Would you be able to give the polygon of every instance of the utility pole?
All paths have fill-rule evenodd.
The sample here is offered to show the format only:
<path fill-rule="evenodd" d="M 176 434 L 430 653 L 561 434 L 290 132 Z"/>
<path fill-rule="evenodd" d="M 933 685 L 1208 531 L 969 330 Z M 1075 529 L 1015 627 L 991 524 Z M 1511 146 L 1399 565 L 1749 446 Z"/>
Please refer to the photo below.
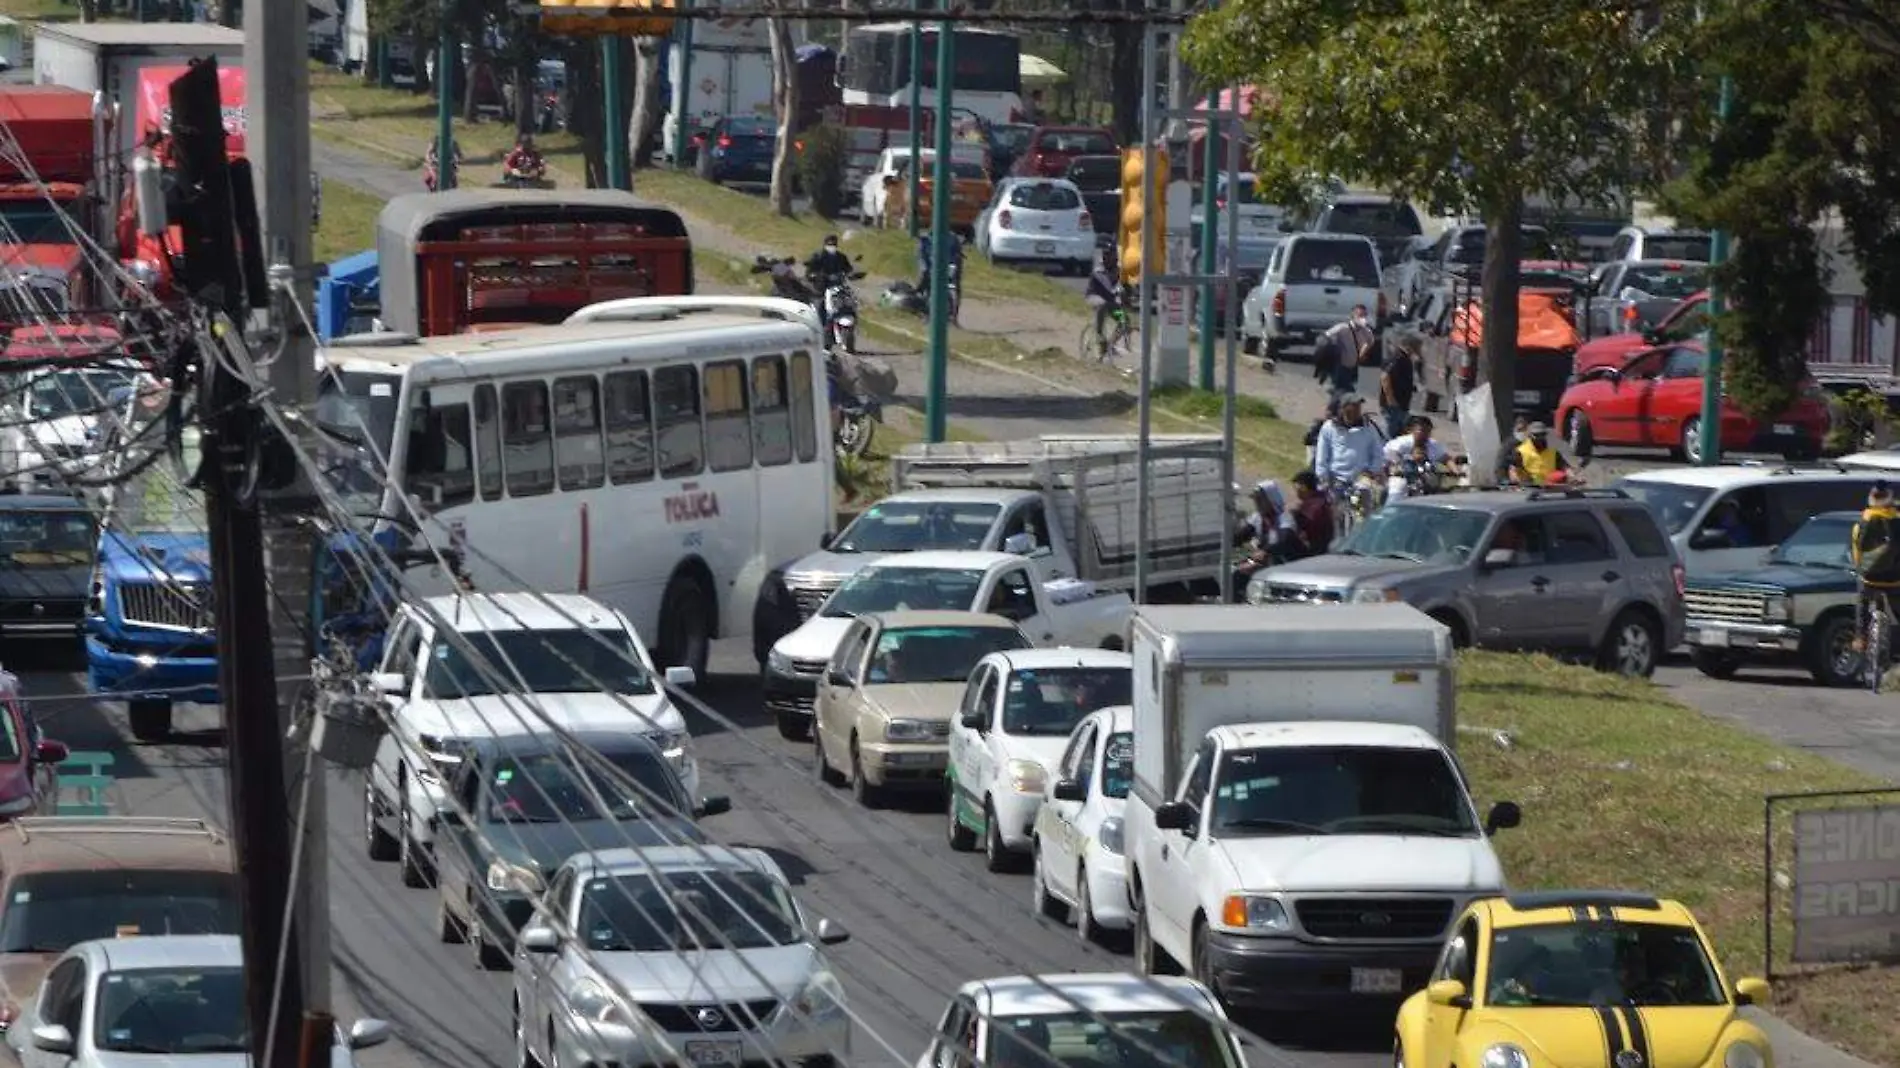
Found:
<path fill-rule="evenodd" d="M 920 225 L 919 199 L 921 186 L 922 110 L 923 33 L 921 21 L 913 21 L 909 33 L 910 66 L 909 125 L 909 143 L 907 219 L 907 230 L 913 240 L 918 236 Z M 950 0 L 940 0 L 947 4 Z"/>
<path fill-rule="evenodd" d="M 1220 212 L 1217 195 L 1216 169 L 1219 165 L 1218 142 L 1230 138 L 1231 130 L 1225 123 L 1216 123 L 1215 114 L 1219 111 L 1217 90 L 1210 86 L 1205 106 L 1207 118 L 1203 127 L 1202 182 L 1201 196 L 1202 222 L 1199 244 L 1199 270 L 1203 276 L 1215 275 L 1217 255 L 1217 217 Z M 1210 282 L 1200 286 L 1198 388 L 1205 391 L 1214 390 L 1216 318 L 1214 298 L 1216 283 Z M 1236 310 L 1229 301 L 1223 311 L 1231 322 Z M 1237 250 L 1230 243 L 1228 251 L 1231 264 Z M 1236 109 L 1238 105 L 1238 90 L 1231 90 Z M 1229 195 L 1236 198 L 1239 190 L 1231 189 Z M 1232 214 L 1238 215 L 1237 205 Z"/>
<path fill-rule="evenodd" d="M 1707 339 L 1700 422 L 1701 447 L 1697 462 L 1704 467 L 1720 464 L 1721 450 L 1720 435 L 1723 391 L 1724 353 L 1718 330 L 1710 328 Z M 1725 295 L 1717 276 L 1728 257 L 1729 234 L 1719 227 L 1711 233 L 1711 273 L 1709 289 L 1709 309 L 1712 318 L 1719 319 L 1725 309 Z M 1725 74 L 1720 81 L 1718 109 L 1718 124 L 1727 124 L 1733 105 L 1733 81 Z"/>
<path fill-rule="evenodd" d="M 680 19 L 680 61 L 677 68 L 677 90 L 673 93 L 672 107 L 676 114 L 675 125 L 675 141 L 672 154 L 673 169 L 683 169 L 687 150 L 691 145 L 691 138 L 698 126 L 696 108 L 692 106 L 693 83 L 694 19 Z M 662 39 L 657 53 L 661 58 L 666 55 L 667 43 Z M 682 0 L 681 10 L 690 10 L 692 0 Z M 707 146 L 701 146 L 700 151 L 705 151 Z"/>
<path fill-rule="evenodd" d="M 453 122 L 453 65 L 455 57 L 455 43 L 451 28 L 447 0 L 443 0 L 438 16 L 439 23 L 435 85 L 437 93 L 437 190 L 443 191 L 455 189 L 459 175 L 454 153 Z"/>
<path fill-rule="evenodd" d="M 951 120 L 955 63 L 955 23 L 939 22 L 936 73 L 935 151 L 931 211 L 931 281 L 926 412 L 926 442 L 943 442 L 947 435 L 947 386 L 950 258 L 947 252 L 950 229 L 952 125 Z M 913 175 L 919 171 L 921 161 L 913 157 L 911 167 Z"/>

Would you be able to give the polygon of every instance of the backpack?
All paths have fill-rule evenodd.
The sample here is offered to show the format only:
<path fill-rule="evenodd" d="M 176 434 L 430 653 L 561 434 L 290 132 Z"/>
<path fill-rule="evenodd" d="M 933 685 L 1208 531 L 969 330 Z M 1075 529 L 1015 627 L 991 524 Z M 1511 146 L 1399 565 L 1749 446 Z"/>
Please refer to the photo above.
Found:
<path fill-rule="evenodd" d="M 1854 535 L 1858 550 L 1857 571 L 1863 581 L 1876 585 L 1889 585 L 1900 584 L 1900 556 L 1893 543 L 1894 521 L 1890 516 L 1864 518 L 1857 526 Z"/>

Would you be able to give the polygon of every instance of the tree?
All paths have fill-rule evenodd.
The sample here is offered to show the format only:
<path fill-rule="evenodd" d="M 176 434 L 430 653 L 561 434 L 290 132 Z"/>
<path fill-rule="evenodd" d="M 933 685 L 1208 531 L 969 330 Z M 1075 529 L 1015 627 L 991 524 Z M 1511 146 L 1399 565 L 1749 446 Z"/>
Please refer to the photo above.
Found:
<path fill-rule="evenodd" d="M 1666 95 L 1679 68 L 1680 34 L 1655 29 L 1662 7 L 1687 0 L 1655 0 L 1639 8 L 1607 0 L 1235 0 L 1193 21 L 1185 52 L 1196 73 L 1213 84 L 1256 87 L 1259 180 L 1269 195 L 1298 203 L 1322 176 L 1340 175 L 1485 221 L 1490 235 L 1481 281 L 1485 326 L 1481 364 L 1501 427 L 1511 424 L 1517 317 L 1519 230 L 1526 196 L 1540 194 L 1570 202 L 1602 202 L 1624 191 L 1637 175 L 1652 125 L 1641 120 Z"/>
<path fill-rule="evenodd" d="M 630 125 L 630 141 L 634 167 L 641 168 L 652 166 L 656 138 L 662 128 L 663 119 L 661 105 L 660 82 L 662 59 L 670 45 L 669 39 L 648 39 L 636 40 L 636 77 Z"/>
<path fill-rule="evenodd" d="M 795 183 L 795 140 L 799 115 L 799 100 L 796 55 L 793 43 L 791 19 L 774 18 L 766 20 L 772 61 L 773 99 L 777 125 L 769 198 L 774 210 L 782 216 L 792 217 Z M 772 6 L 781 9 L 805 6 L 802 0 L 773 0 Z"/>

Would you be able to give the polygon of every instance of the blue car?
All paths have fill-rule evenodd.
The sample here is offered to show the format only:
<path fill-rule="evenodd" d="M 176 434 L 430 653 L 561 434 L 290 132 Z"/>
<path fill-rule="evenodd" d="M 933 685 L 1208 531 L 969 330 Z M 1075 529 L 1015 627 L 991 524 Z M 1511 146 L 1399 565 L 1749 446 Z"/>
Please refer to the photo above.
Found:
<path fill-rule="evenodd" d="M 173 702 L 218 703 L 217 664 L 211 613 L 211 571 L 208 540 L 200 530 L 136 528 L 108 530 L 100 540 L 96 577 L 85 622 L 89 682 L 92 693 L 127 702 L 131 732 L 138 741 L 159 742 L 171 734 Z"/>
<path fill-rule="evenodd" d="M 770 182 L 777 135 L 776 121 L 768 117 L 727 117 L 719 120 L 707 130 L 694 138 L 698 151 L 695 171 L 701 179 L 719 184 L 761 184 Z"/>

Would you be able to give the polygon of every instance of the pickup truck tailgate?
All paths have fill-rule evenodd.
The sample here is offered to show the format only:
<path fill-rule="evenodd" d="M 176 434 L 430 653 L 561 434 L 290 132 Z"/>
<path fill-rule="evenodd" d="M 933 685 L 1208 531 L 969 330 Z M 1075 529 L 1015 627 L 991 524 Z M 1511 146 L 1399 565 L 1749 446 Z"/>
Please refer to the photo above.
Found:
<path fill-rule="evenodd" d="M 1363 239 L 1321 239 L 1311 236 L 1296 237 L 1287 252 L 1285 268 L 1285 324 L 1295 330 L 1324 329 L 1345 320 L 1355 305 L 1364 305 L 1370 310 L 1377 306 L 1380 292 L 1380 279 L 1376 257 L 1370 242 Z"/>

